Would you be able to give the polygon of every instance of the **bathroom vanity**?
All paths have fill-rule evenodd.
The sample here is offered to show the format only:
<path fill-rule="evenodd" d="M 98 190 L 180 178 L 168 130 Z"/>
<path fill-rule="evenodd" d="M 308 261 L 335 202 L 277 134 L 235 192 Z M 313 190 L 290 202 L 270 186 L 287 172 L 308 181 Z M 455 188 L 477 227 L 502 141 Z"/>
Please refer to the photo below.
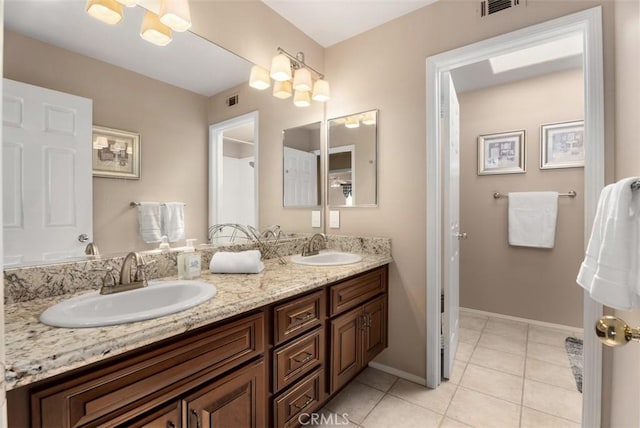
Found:
<path fill-rule="evenodd" d="M 82 426 L 229 427 L 298 426 L 306 415 L 320 408 L 387 346 L 387 291 L 389 255 L 368 254 L 358 264 L 330 267 L 315 267 L 266 261 L 266 271 L 257 275 L 204 275 L 200 278 L 217 286 L 218 295 L 204 304 L 178 314 L 141 322 L 108 327 L 83 329 L 57 329 L 37 323 L 37 314 L 61 297 L 7 305 L 7 391 L 10 426 Z"/>

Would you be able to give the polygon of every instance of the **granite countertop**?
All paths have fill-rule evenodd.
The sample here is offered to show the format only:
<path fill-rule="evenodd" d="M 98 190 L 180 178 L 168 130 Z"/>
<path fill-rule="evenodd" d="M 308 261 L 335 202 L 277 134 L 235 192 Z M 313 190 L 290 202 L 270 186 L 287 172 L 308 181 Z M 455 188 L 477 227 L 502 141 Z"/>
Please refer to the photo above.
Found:
<path fill-rule="evenodd" d="M 74 329 L 51 327 L 38 322 L 38 315 L 49 306 L 73 296 L 92 293 L 97 291 L 84 291 L 66 295 L 5 305 L 6 390 L 12 389 L 108 358 L 211 323 L 222 320 L 325 285 L 392 262 L 391 255 L 374 255 L 364 254 L 361 262 L 349 265 L 325 267 L 304 266 L 291 263 L 282 266 L 275 260 L 265 260 L 265 271 L 259 274 L 203 274 L 199 279 L 212 283 L 217 287 L 217 295 L 207 302 L 183 312 L 145 321 L 106 327 Z"/>

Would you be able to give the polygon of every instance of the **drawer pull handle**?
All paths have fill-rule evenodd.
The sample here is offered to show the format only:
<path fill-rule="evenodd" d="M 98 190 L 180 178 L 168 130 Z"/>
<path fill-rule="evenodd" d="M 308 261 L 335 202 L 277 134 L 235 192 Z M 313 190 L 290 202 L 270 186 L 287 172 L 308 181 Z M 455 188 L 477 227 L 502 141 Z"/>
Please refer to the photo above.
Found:
<path fill-rule="evenodd" d="M 166 426 L 168 427 L 166 428 L 176 428 L 176 426 L 172 421 L 168 421 Z"/>
<path fill-rule="evenodd" d="M 301 360 L 294 358 L 294 360 L 296 363 L 303 364 L 313 359 L 313 354 L 308 352 L 303 352 L 307 355 L 302 359 Z"/>
<path fill-rule="evenodd" d="M 308 312 L 303 315 L 299 315 L 295 316 L 295 320 L 300 322 L 305 321 L 314 317 L 314 315 L 312 312 Z"/>
<path fill-rule="evenodd" d="M 191 411 L 192 415 L 194 415 L 196 419 L 196 428 L 201 428 L 201 424 L 200 417 L 198 413 L 195 409 L 192 409 Z"/>
<path fill-rule="evenodd" d="M 311 404 L 314 400 L 313 398 L 307 395 L 304 396 L 308 399 L 300 406 L 298 406 L 298 405 L 294 403 L 293 405 L 299 410 L 297 411 L 301 411 L 303 410 Z"/>

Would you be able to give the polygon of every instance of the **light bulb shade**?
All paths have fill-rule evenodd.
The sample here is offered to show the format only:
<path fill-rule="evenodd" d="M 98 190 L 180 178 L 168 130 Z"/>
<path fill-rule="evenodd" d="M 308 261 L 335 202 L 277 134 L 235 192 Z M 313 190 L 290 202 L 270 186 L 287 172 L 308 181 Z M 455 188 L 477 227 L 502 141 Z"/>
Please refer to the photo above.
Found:
<path fill-rule="evenodd" d="M 358 117 L 352 116 L 348 116 L 350 117 L 345 118 L 345 127 L 350 129 L 357 128 L 360 126 Z"/>
<path fill-rule="evenodd" d="M 103 136 L 97 136 L 93 143 L 93 148 L 99 150 L 108 147 L 108 141 L 107 137 Z"/>
<path fill-rule="evenodd" d="M 365 113 L 364 114 L 362 120 L 362 124 L 367 125 L 375 125 L 376 123 L 376 116 L 375 111 L 370 111 Z"/>
<path fill-rule="evenodd" d="M 291 63 L 288 57 L 283 54 L 279 54 L 273 57 L 271 67 L 270 77 L 276 81 L 282 81 L 291 80 L 292 77 L 291 72 Z"/>
<path fill-rule="evenodd" d="M 297 91 L 302 91 L 307 92 L 312 90 L 312 82 L 311 75 L 308 69 L 304 68 L 300 68 L 295 71 L 293 83 L 293 89 Z"/>
<path fill-rule="evenodd" d="M 307 91 L 295 91 L 294 94 L 294 105 L 298 107 L 306 107 L 310 106 L 311 102 L 311 97 L 309 92 Z"/>
<path fill-rule="evenodd" d="M 122 5 L 114 0 L 87 0 L 86 10 L 89 15 L 105 23 L 112 25 L 116 24 L 121 21 L 123 16 Z"/>
<path fill-rule="evenodd" d="M 269 71 L 262 67 L 258 65 L 254 65 L 251 69 L 249 83 L 251 87 L 259 90 L 263 90 L 269 88 L 271 83 L 269 75 Z"/>
<path fill-rule="evenodd" d="M 273 96 L 282 99 L 286 99 L 292 96 L 292 88 L 291 81 L 285 81 L 283 82 L 275 82 L 273 92 Z"/>
<path fill-rule="evenodd" d="M 142 23 L 140 34 L 142 38 L 158 46 L 166 46 L 172 39 L 171 29 L 167 26 L 161 23 L 158 15 L 146 10 Z"/>
<path fill-rule="evenodd" d="M 133 7 L 137 5 L 138 1 L 139 0 L 116 0 L 116 1 L 124 6 L 129 7 Z"/>
<path fill-rule="evenodd" d="M 327 102 L 330 98 L 330 87 L 328 81 L 320 79 L 315 82 L 313 89 L 312 100 L 320 102 Z"/>
<path fill-rule="evenodd" d="M 183 32 L 189 29 L 192 25 L 188 0 L 162 0 L 159 14 L 161 22 L 175 31 L 179 32 Z"/>

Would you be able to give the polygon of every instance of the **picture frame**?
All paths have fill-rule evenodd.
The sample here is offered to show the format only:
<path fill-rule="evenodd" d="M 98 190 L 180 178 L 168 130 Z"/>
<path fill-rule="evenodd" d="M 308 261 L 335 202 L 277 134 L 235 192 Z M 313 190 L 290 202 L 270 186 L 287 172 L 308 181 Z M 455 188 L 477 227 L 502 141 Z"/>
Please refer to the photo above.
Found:
<path fill-rule="evenodd" d="M 585 148 L 584 145 L 584 120 L 564 122 L 541 125 L 540 160 L 540 169 L 547 169 L 570 168 L 584 167 Z"/>
<path fill-rule="evenodd" d="M 141 139 L 139 133 L 126 131 L 94 125 L 92 129 L 92 171 L 94 177 L 133 179 L 133 180 L 140 179 L 140 147 Z"/>
<path fill-rule="evenodd" d="M 478 150 L 478 175 L 515 174 L 526 173 L 525 130 L 517 130 L 508 132 L 480 135 L 477 142 Z"/>

